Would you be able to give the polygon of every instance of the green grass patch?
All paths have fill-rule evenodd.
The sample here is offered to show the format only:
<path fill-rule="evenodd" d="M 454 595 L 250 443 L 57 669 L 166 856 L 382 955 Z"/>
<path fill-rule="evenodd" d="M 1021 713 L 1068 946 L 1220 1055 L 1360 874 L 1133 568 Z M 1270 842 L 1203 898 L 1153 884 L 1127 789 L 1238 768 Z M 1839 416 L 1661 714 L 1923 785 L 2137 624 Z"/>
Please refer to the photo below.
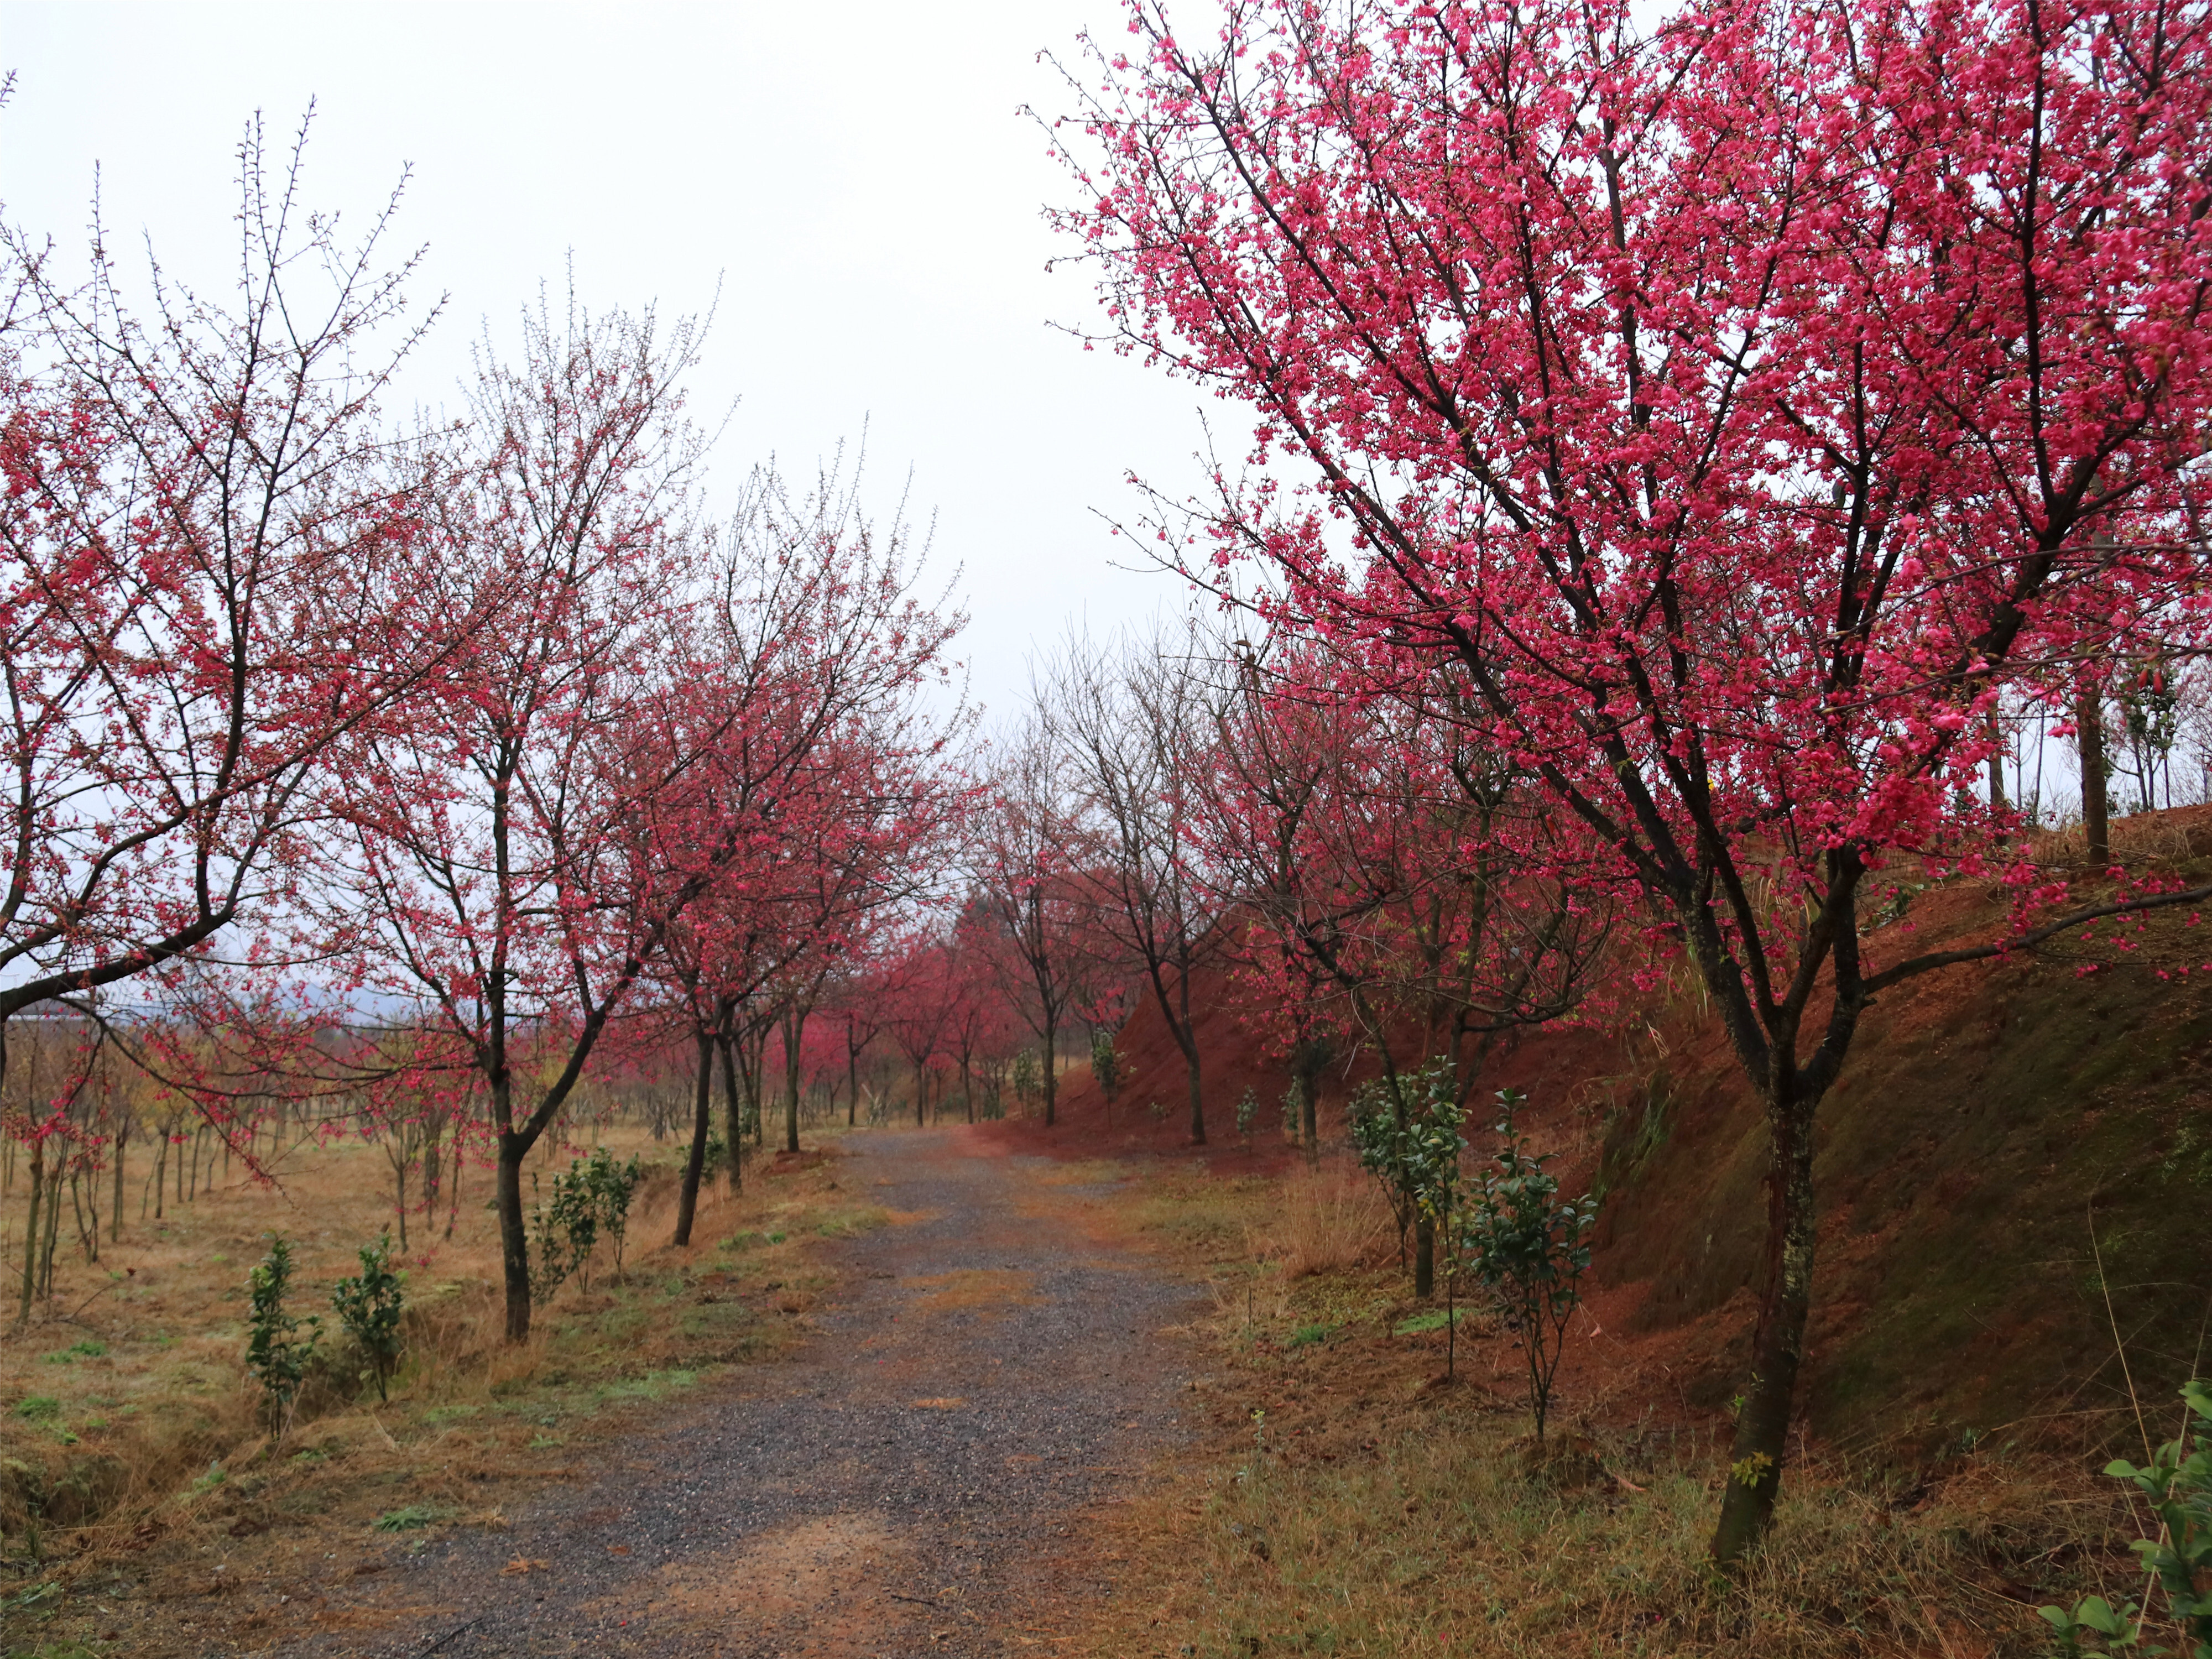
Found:
<path fill-rule="evenodd" d="M 1452 1325 L 1466 1323 L 1468 1316 L 1468 1310 L 1462 1308 L 1453 1310 L 1436 1309 L 1410 1316 L 1397 1322 L 1391 1329 L 1395 1335 L 1413 1335 L 1442 1330 Z"/>
<path fill-rule="evenodd" d="M 411 1504 L 379 1515 L 372 1523 L 372 1530 L 381 1533 L 397 1533 L 424 1529 L 452 1517 L 456 1512 L 451 1506 L 424 1503 Z"/>

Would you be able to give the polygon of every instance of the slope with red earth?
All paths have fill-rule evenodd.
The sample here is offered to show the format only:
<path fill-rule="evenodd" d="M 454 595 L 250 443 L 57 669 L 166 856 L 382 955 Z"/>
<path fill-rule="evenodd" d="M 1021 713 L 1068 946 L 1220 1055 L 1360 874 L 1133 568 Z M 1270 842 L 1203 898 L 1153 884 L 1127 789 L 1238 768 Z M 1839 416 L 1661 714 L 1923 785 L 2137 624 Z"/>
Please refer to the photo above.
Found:
<path fill-rule="evenodd" d="M 1844 1075 L 1821 1109 L 1816 1175 L 1823 1220 L 1804 1404 L 1809 1430 L 1849 1449 L 1928 1451 L 1997 1429 L 2021 1436 L 2100 1424 L 2134 1392 L 2157 1405 L 2212 1354 L 2212 917 L 2179 909 L 2095 928 L 2010 961 L 1954 968 L 1895 988 L 1869 1010 Z M 1742 1382 L 1764 1241 L 1765 1126 L 1722 1030 L 1692 992 L 1645 995 L 1621 984 L 1620 1015 L 1607 1024 L 1526 1034 L 1486 1062 L 1477 1097 L 1509 1085 L 1530 1095 L 1526 1121 L 1575 1182 L 1604 1192 L 1591 1311 L 1598 1337 L 1571 1359 L 1571 1376 L 1619 1406 L 1699 1417 L 1723 1406 Z M 1182 1120 L 1183 1061 L 1154 1008 L 1143 1005 L 1116 1042 L 1129 1076 L 1111 1113 L 1084 1067 L 1063 1077 L 1054 1131 L 1027 1120 L 991 1127 L 1000 1139 L 1071 1156 L 1146 1154 L 1233 1175 L 1280 1170 L 1297 1161 L 1282 1133 L 1283 1060 L 1237 1014 L 1218 974 L 1196 988 L 1210 1147 L 1190 1147 Z M 1884 959 L 1997 935 L 2004 910 L 1988 884 L 1959 881 L 1923 889 L 1872 944 Z M 2197 884 L 2212 876 L 2212 807 L 2140 817 L 2115 828 L 2127 845 Z M 1328 1088 L 1324 1137 L 1340 1139 L 1343 1100 L 1372 1060 Z M 1261 1106 L 1249 1144 L 1234 1132 L 1234 1102 L 1249 1087 Z M 1480 1108 L 1468 1130 L 1477 1152 L 1489 1141 Z"/>

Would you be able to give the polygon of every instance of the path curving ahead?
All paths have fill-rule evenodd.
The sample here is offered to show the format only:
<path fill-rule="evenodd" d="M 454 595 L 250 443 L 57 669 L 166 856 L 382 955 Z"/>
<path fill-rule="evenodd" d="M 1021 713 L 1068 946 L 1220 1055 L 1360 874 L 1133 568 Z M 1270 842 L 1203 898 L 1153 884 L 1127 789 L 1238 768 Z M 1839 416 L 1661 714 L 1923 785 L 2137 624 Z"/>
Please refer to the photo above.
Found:
<path fill-rule="evenodd" d="M 811 1318 L 820 1331 L 794 1358 L 744 1370 L 654 1430 L 610 1446 L 607 1474 L 521 1505 L 504 1532 L 455 1535 L 362 1589 L 354 1607 L 380 1629 L 334 1633 L 288 1650 L 292 1654 L 490 1659 L 492 1656 L 654 1656 L 656 1659 L 876 1659 L 1018 1653 L 1041 1605 L 1067 1611 L 1105 1590 L 1109 1569 L 1083 1548 L 1076 1511 L 1113 1498 L 1181 1430 L 1184 1357 L 1162 1328 L 1192 1316 L 1194 1287 L 1081 1224 L 1086 1189 L 1047 1160 L 1005 1155 L 959 1128 L 857 1135 L 845 1142 L 841 1181 L 902 1215 L 899 1223 L 832 1248 L 847 1279 Z M 524 1574 L 502 1571 L 517 1559 L 545 1564 Z"/>

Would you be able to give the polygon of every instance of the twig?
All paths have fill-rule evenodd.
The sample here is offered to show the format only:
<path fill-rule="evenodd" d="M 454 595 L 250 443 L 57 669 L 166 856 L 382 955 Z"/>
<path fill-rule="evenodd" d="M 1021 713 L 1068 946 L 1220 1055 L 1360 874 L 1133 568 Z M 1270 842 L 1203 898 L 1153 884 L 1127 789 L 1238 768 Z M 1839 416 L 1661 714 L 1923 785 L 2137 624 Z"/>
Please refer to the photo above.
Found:
<path fill-rule="evenodd" d="M 488 1615 L 481 1614 L 476 1618 L 457 1626 L 435 1640 L 422 1650 L 417 1659 L 427 1659 L 429 1655 L 435 1653 L 455 1638 L 481 1624 Z"/>
<path fill-rule="evenodd" d="M 941 1604 L 933 1599 L 911 1596 L 899 1592 L 886 1590 L 886 1594 L 894 1599 L 910 1603 L 933 1607 L 940 1607 Z"/>
<path fill-rule="evenodd" d="M 2105 1271 L 2102 1265 L 2100 1247 L 2094 1231 L 2094 1202 L 2093 1199 L 2087 1204 L 2087 1226 L 2100 1288 L 2115 1343 L 2116 1352 L 2143 1443 L 2146 1459 L 2154 1455 L 2139 1397 L 2133 1382 L 2124 1341 L 2121 1338 Z"/>
<path fill-rule="evenodd" d="M 92 1303 L 114 1287 L 115 1284 L 121 1281 L 112 1279 L 97 1289 L 69 1315 L 64 1316 L 63 1322 L 74 1322 Z"/>

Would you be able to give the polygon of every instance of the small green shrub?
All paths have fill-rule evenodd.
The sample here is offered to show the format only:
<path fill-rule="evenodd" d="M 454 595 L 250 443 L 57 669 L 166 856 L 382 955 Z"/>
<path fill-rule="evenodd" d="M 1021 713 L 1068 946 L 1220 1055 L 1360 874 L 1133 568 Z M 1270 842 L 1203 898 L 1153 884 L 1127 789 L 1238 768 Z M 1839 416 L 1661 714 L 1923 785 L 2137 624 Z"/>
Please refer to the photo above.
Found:
<path fill-rule="evenodd" d="M 52 1421 L 58 1419 L 62 1411 L 61 1402 L 54 1396 L 30 1395 L 19 1401 L 15 1408 L 15 1415 L 21 1419 L 40 1421 Z"/>
<path fill-rule="evenodd" d="M 541 1305 L 550 1301 L 572 1274 L 588 1290 L 590 1261 L 602 1234 L 613 1241 L 616 1273 L 620 1274 L 629 1212 L 642 1173 L 637 1158 L 618 1164 L 604 1146 L 595 1149 L 589 1160 L 574 1159 L 568 1171 L 552 1176 L 550 1205 L 533 1207 L 531 1231 L 535 1260 L 532 1269 L 532 1300 Z"/>
<path fill-rule="evenodd" d="M 387 1227 L 375 1243 L 360 1247 L 360 1275 L 341 1279 L 333 1289 L 332 1304 L 343 1328 L 354 1341 L 365 1364 L 362 1376 L 374 1381 L 380 1402 L 388 1400 L 387 1385 L 403 1350 L 400 1327 L 403 1308 L 402 1280 L 391 1268 L 391 1237 Z"/>
<path fill-rule="evenodd" d="M 1510 1089 L 1498 1093 L 1500 1148 L 1492 1164 L 1480 1174 L 1454 1230 L 1455 1255 L 1486 1292 L 1523 1354 L 1525 1375 L 1537 1439 L 1541 1443 L 1568 1322 L 1580 1302 L 1582 1279 L 1590 1262 L 1589 1233 L 1595 1224 L 1598 1201 L 1594 1196 L 1557 1202 L 1559 1182 L 1546 1168 L 1551 1156 L 1528 1154 L 1515 1119 L 1524 1097 Z"/>
<path fill-rule="evenodd" d="M 533 1201 L 530 1240 L 532 1248 L 532 1300 L 539 1306 L 550 1302 L 569 1277 L 583 1268 L 597 1243 L 598 1211 L 578 1160 L 568 1173 L 556 1172 L 552 1176 L 550 1204 L 543 1207 Z M 533 1191 L 538 1183 L 533 1173 Z"/>
<path fill-rule="evenodd" d="M 1286 1340 L 1285 1346 L 1294 1348 L 1316 1345 L 1325 1342 L 1334 1328 L 1325 1323 L 1310 1323 L 1296 1328 Z"/>
<path fill-rule="evenodd" d="M 82 1340 L 67 1348 L 43 1355 L 44 1364 L 70 1365 L 82 1358 L 94 1358 L 105 1356 L 107 1351 L 104 1344 L 94 1339 Z"/>
<path fill-rule="evenodd" d="M 593 1204 L 598 1229 L 613 1242 L 614 1273 L 618 1279 L 623 1270 L 628 1217 L 641 1175 L 640 1161 L 635 1155 L 625 1163 L 617 1164 L 604 1146 L 595 1148 L 583 1171 L 586 1189 Z"/>
<path fill-rule="evenodd" d="M 1444 1222 L 1452 1212 L 1463 1142 L 1458 1132 L 1465 1115 L 1457 1100 L 1455 1069 L 1449 1059 L 1437 1059 L 1420 1072 L 1373 1080 L 1355 1093 L 1351 1103 L 1351 1133 L 1360 1164 L 1383 1188 L 1403 1239 L 1416 1222 Z M 1417 1290 L 1426 1292 L 1417 1274 Z"/>
<path fill-rule="evenodd" d="M 1093 1032 L 1091 1042 L 1091 1071 L 1109 1112 L 1117 1097 L 1125 1076 L 1125 1067 L 1115 1048 L 1112 1033 L 1101 1030 Z"/>
<path fill-rule="evenodd" d="M 1252 1127 L 1258 1115 L 1259 1103 L 1255 1090 L 1248 1086 L 1235 1104 L 1235 1122 L 1239 1138 L 1249 1139 Z"/>
<path fill-rule="evenodd" d="M 284 1304 L 293 1266 L 289 1246 L 281 1234 L 270 1234 L 270 1251 L 249 1273 L 248 1340 L 245 1360 L 246 1371 L 261 1389 L 263 1418 L 280 1442 L 289 1429 L 300 1389 L 316 1353 L 322 1325 L 319 1316 L 301 1319 L 287 1312 Z"/>
<path fill-rule="evenodd" d="M 2201 1381 L 2191 1381 L 2181 1391 L 2193 1420 L 2175 1440 L 2161 1444 L 2146 1467 L 2116 1459 L 2105 1470 L 2109 1476 L 2131 1483 L 2145 1494 L 2160 1524 L 2158 1534 L 2131 1544 L 2165 1594 L 2172 1624 L 2189 1645 L 2190 1659 L 2212 1659 L 2212 1391 Z M 2149 1615 L 2131 1601 L 2115 1608 L 2102 1597 L 2092 1595 L 2068 1609 L 2054 1605 L 2038 1609 L 2057 1633 L 2058 1652 L 2068 1656 L 2140 1650 L 2147 1655 L 2170 1651 L 2142 1645 Z"/>

